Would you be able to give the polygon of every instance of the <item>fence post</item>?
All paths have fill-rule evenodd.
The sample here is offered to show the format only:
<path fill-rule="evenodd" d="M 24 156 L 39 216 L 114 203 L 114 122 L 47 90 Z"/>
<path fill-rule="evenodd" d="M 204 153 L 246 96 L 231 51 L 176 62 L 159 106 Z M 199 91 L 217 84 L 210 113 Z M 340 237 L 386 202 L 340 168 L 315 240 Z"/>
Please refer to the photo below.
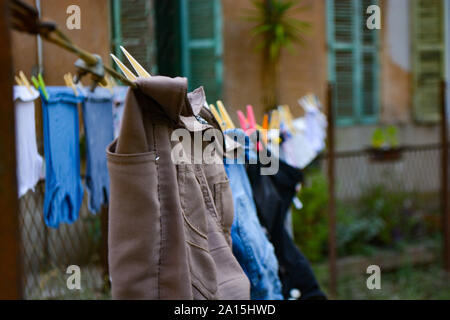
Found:
<path fill-rule="evenodd" d="M 334 130 L 333 91 L 333 84 L 328 82 L 327 95 L 327 102 L 328 106 L 327 115 L 328 125 L 327 129 L 328 151 L 328 194 L 329 200 L 328 198 L 329 238 L 329 278 L 330 294 L 331 298 L 337 298 L 337 259 L 336 236 L 336 211 L 335 188 L 335 139 Z"/>
<path fill-rule="evenodd" d="M 444 237 L 443 254 L 445 271 L 450 272 L 450 215 L 448 193 L 448 154 L 448 116 L 446 106 L 446 82 L 444 79 L 441 83 L 441 135 L 442 151 L 441 166 L 442 170 L 441 175 L 442 180 L 441 183 L 441 197 L 442 221 Z"/>
<path fill-rule="evenodd" d="M 2 49 L 0 53 L 0 92 L 2 99 L 0 110 L 0 225 L 0 300 L 7 299 L 22 299 L 22 275 L 20 249 L 20 239 L 18 209 L 16 169 L 15 136 L 15 118 L 12 93 L 12 56 L 10 38 L 9 20 L 8 7 L 9 1 L 0 1 L 0 38 L 2 41 Z"/>
<path fill-rule="evenodd" d="M 109 291 L 110 286 L 109 277 L 108 253 L 108 210 L 109 206 L 106 205 L 102 207 L 100 220 L 101 218 L 101 256 L 102 274 L 104 286 L 104 290 L 105 292 Z"/>

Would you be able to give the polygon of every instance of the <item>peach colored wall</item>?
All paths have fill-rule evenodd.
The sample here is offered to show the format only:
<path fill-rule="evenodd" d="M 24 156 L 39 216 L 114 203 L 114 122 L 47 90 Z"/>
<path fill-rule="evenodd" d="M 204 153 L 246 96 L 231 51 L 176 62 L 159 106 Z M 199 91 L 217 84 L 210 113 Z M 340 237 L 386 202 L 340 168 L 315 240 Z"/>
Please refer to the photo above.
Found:
<path fill-rule="evenodd" d="M 80 47 L 90 52 L 98 54 L 109 63 L 110 41 L 109 0 L 41 0 L 42 16 L 44 20 L 56 22 L 60 29 Z M 48 85 L 64 85 L 63 75 L 67 72 L 74 73 L 75 69 L 74 64 L 77 58 L 74 54 L 68 52 L 50 43 L 43 41 L 44 79 Z M 33 67 L 37 65 L 38 61 L 37 56 L 37 41 L 35 36 L 33 36 L 12 31 L 12 43 L 14 59 L 14 69 L 15 73 L 22 69 L 29 78 Z M 66 26 L 66 20 L 68 16 L 66 12 L 67 7 L 72 4 L 77 4 L 81 10 L 81 30 L 68 30 Z M 27 0 L 28 3 L 34 5 L 35 0 Z"/>
<path fill-rule="evenodd" d="M 255 41 L 250 36 L 251 24 L 242 19 L 244 9 L 251 8 L 251 2 L 247 0 L 222 0 L 223 19 L 224 57 L 224 98 L 228 108 L 236 109 L 244 109 L 246 104 L 253 104 L 257 111 L 258 121 L 261 121 L 263 112 L 261 104 L 262 96 L 261 73 L 265 71 L 262 65 L 261 53 L 254 50 Z M 305 0 L 310 7 L 309 11 L 296 15 L 301 19 L 308 21 L 312 24 L 312 30 L 306 36 L 306 43 L 304 47 L 296 45 L 294 53 L 287 51 L 282 54 L 280 73 L 280 104 L 289 104 L 296 116 L 302 115 L 297 103 L 297 99 L 310 92 L 317 94 L 323 103 L 325 100 L 328 75 L 327 64 L 326 4 L 326 0 Z M 411 73 L 401 68 L 393 62 L 390 56 L 387 38 L 388 26 L 386 22 L 387 0 L 381 0 L 382 20 L 380 51 L 380 123 L 411 122 Z M 234 110 L 231 115 L 236 119 Z"/>
<path fill-rule="evenodd" d="M 255 50 L 256 41 L 250 36 L 251 23 L 242 19 L 245 10 L 251 6 L 251 2 L 246 0 L 222 0 L 223 20 L 224 64 L 224 100 L 228 108 L 233 109 L 232 116 L 236 120 L 235 110 L 244 109 L 246 104 L 252 104 L 256 112 L 257 121 L 261 123 L 263 113 L 261 75 L 264 70 L 261 57 L 262 53 Z M 297 103 L 297 99 L 310 92 L 317 94 L 323 102 L 326 94 L 327 72 L 326 23 L 325 0 L 305 0 L 310 7 L 309 11 L 297 14 L 298 18 L 308 21 L 312 24 L 312 28 L 306 36 L 305 46 L 295 45 L 293 54 L 289 51 L 283 52 L 281 59 L 280 72 L 280 103 L 289 105 L 296 116 L 302 115 Z"/>

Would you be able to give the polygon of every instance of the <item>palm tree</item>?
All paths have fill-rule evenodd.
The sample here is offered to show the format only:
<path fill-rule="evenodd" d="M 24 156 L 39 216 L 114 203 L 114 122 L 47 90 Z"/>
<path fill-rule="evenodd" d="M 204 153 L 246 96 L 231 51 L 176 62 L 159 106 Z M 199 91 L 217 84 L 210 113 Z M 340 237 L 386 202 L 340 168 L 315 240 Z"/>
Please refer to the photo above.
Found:
<path fill-rule="evenodd" d="M 263 58 L 263 102 L 266 112 L 278 105 L 278 78 L 280 55 L 283 48 L 292 49 L 294 43 L 304 44 L 304 35 L 310 27 L 310 23 L 292 17 L 293 14 L 303 11 L 310 7 L 303 5 L 304 0 L 251 0 L 254 8 L 248 10 L 248 14 L 245 18 L 254 24 L 251 32 L 253 36 L 260 39 L 256 47 L 258 50 L 262 50 Z"/>

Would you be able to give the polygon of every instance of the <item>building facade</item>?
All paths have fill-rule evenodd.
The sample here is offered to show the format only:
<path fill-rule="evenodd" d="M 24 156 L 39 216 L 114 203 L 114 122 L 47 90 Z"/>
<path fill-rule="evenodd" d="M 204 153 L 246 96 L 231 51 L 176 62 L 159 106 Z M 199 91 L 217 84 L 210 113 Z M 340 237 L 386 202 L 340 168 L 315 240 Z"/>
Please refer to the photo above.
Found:
<path fill-rule="evenodd" d="M 335 83 L 335 111 L 337 122 L 337 144 L 339 150 L 360 149 L 368 145 L 374 128 L 388 124 L 396 125 L 399 129 L 399 139 L 401 144 L 422 144 L 438 142 L 439 100 L 439 88 L 441 79 L 450 73 L 449 32 L 450 0 L 303 0 L 309 9 L 293 16 L 311 23 L 312 28 L 305 36 L 305 44 L 282 53 L 279 77 L 280 90 L 279 97 L 280 103 L 289 105 L 296 116 L 303 114 L 296 101 L 305 94 L 314 93 L 325 103 L 328 82 Z M 208 101 L 223 100 L 235 118 L 235 110 L 242 109 L 248 104 L 253 104 L 259 123 L 263 117 L 262 98 L 262 76 L 265 71 L 261 52 L 255 49 L 257 42 L 251 35 L 252 24 L 244 18 L 246 10 L 253 6 L 250 0 L 101 0 L 95 1 L 79 0 L 75 3 L 81 7 L 82 23 L 81 30 L 64 30 L 83 49 L 100 54 L 105 61 L 110 61 L 109 51 L 121 56 L 119 45 L 123 45 L 153 74 L 188 77 L 191 89 L 203 85 L 206 89 Z M 63 84 L 63 73 L 73 70 L 74 56 L 46 42 L 39 48 L 35 37 L 13 33 L 14 52 L 24 53 L 14 56 L 15 71 L 23 70 L 28 74 L 38 65 L 39 55 L 47 84 Z M 67 15 L 66 8 L 74 1 L 58 0 L 40 0 L 42 16 L 56 22 L 64 28 Z M 375 4 L 381 8 L 381 30 L 368 30 L 365 25 L 368 17 L 367 7 Z M 26 0 L 32 5 L 40 1 Z"/>

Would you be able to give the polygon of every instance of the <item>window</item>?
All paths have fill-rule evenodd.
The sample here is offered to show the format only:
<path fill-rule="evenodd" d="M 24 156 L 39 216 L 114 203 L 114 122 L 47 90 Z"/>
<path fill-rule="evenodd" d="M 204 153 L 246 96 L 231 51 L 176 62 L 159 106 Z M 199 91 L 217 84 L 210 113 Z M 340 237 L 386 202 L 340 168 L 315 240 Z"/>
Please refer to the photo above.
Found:
<path fill-rule="evenodd" d="M 208 102 L 213 103 L 221 97 L 222 81 L 222 39 L 221 28 L 222 24 L 221 13 L 221 0 L 180 0 L 181 37 L 182 75 L 188 78 L 190 91 L 202 85 L 205 89 Z"/>
<path fill-rule="evenodd" d="M 444 76 L 444 72 L 445 68 L 444 63 L 445 48 L 444 39 L 444 4 L 442 0 L 414 0 L 411 2 L 413 51 L 412 52 L 413 60 L 413 116 L 416 121 L 424 123 L 432 123 L 440 120 L 440 83 Z"/>
<path fill-rule="evenodd" d="M 154 21 L 152 1 L 128 0 L 111 0 L 111 36 L 112 52 L 127 64 L 127 59 L 123 59 L 123 54 L 120 49 L 120 45 L 124 46 L 143 67 L 151 73 L 156 73 L 156 47 L 154 33 L 154 28 L 153 21 Z"/>
<path fill-rule="evenodd" d="M 366 12 L 368 6 L 379 3 L 374 0 L 327 0 L 327 23 L 329 58 L 329 80 L 335 84 L 334 99 L 335 113 L 338 125 L 366 124 L 376 122 L 378 117 L 379 93 L 378 40 L 379 30 L 369 30 L 366 26 L 366 21 L 369 16 Z"/>

